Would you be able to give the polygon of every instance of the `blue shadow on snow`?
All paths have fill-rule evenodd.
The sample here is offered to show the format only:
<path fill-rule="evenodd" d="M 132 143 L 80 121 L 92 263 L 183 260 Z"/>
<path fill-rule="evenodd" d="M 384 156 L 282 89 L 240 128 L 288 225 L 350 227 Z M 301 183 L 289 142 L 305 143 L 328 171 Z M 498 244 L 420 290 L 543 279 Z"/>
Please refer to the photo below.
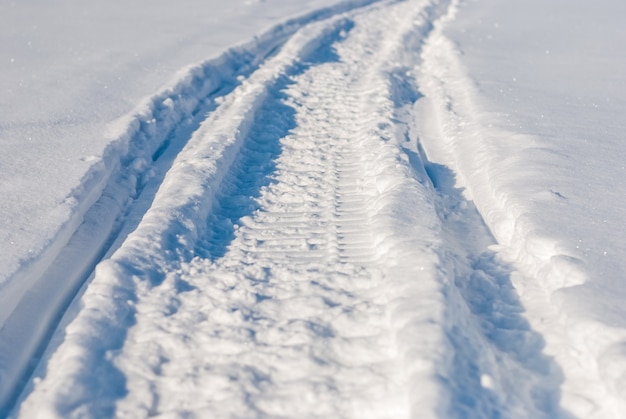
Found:
<path fill-rule="evenodd" d="M 464 198 L 462 189 L 456 187 L 455 173 L 445 166 L 428 161 L 423 150 L 419 149 L 419 154 L 406 150 L 413 166 L 424 171 L 439 196 L 438 211 L 445 229 L 462 238 L 459 242 L 462 246 L 448 269 L 454 274 L 450 292 L 461 298 L 451 299 L 465 305 L 471 314 L 470 318 L 451 321 L 457 325 L 447 332 L 454 349 L 452 376 L 441 378 L 452 391 L 451 417 L 460 418 L 507 418 L 523 412 L 534 411 L 546 418 L 572 418 L 570 414 L 560 407 L 561 392 L 560 387 L 563 381 L 563 373 L 559 365 L 550 357 L 543 353 L 545 342 L 541 335 L 533 329 L 523 314 L 525 310 L 511 280 L 513 268 L 499 258 L 496 252 L 488 247 L 496 243 L 474 203 Z M 462 307 L 456 316 L 461 317 L 465 311 Z M 458 327 L 469 323 L 474 327 L 466 328 Z M 480 336 L 472 335 L 472 330 L 477 330 Z M 500 372 L 498 366 L 504 366 Z"/>
<path fill-rule="evenodd" d="M 273 176 L 276 170 L 276 161 L 282 152 L 281 139 L 288 135 L 297 125 L 296 118 L 296 110 L 286 102 L 287 96 L 284 91 L 291 85 L 295 83 L 294 78 L 314 66 L 340 60 L 333 48 L 333 43 L 343 38 L 353 26 L 352 22 L 348 22 L 319 41 L 320 46 L 279 77 L 275 84 L 268 89 L 267 97 L 257 112 L 253 123 L 238 156 L 222 182 L 221 187 L 217 195 L 216 203 L 207 221 L 207 229 L 204 237 L 200 239 L 196 251 L 197 255 L 214 261 L 224 256 L 235 237 L 235 225 L 244 217 L 252 215 L 259 207 L 257 200 L 263 188 L 269 186 L 274 180 Z"/>

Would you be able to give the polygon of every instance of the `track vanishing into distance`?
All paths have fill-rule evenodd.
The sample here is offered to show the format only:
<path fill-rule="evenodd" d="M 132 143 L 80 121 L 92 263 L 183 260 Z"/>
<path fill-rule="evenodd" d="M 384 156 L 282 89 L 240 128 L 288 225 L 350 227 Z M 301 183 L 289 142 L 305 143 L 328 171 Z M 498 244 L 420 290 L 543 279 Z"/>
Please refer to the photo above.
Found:
<path fill-rule="evenodd" d="M 559 367 L 541 353 L 542 341 L 520 314 L 523 310 L 509 279 L 510 270 L 488 247 L 495 243 L 478 212 L 454 185 L 454 172 L 428 160 L 413 129 L 413 103 L 421 97 L 414 74 L 420 63 L 421 48 L 436 24 L 455 5 L 445 1 L 383 1 L 304 21 L 235 84 L 212 91 L 190 122 L 175 128 L 166 143 L 175 145 L 158 152 L 154 169 L 122 216 L 109 245 L 82 292 L 67 311 L 38 366 L 11 413 L 16 417 L 33 417 L 42 412 L 57 417 L 392 417 L 557 417 L 565 414 L 559 411 Z"/>

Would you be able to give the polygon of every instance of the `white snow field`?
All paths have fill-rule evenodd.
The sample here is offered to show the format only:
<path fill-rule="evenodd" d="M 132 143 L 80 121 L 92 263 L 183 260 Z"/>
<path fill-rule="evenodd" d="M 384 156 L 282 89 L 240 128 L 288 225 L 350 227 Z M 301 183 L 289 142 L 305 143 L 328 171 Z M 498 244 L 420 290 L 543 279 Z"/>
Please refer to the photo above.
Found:
<path fill-rule="evenodd" d="M 626 416 L 626 227 L 625 127 L 626 97 L 625 3 L 614 0 L 583 1 L 495 0 L 246 1 L 108 2 L 104 5 L 62 0 L 45 4 L 0 3 L 0 92 L 0 194 L 0 417 L 23 418 L 197 417 L 202 418 L 620 418 Z"/>

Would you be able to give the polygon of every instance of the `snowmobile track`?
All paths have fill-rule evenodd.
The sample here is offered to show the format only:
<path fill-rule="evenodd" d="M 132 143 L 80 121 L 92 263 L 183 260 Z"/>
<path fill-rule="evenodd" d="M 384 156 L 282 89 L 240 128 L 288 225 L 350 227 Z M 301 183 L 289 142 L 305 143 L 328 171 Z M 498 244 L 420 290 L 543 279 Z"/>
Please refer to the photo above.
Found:
<path fill-rule="evenodd" d="M 159 92 L 140 106 L 121 124 L 126 126 L 119 135 L 119 139 L 106 151 L 101 164 L 95 166 L 85 178 L 84 184 L 68 200 L 76 200 L 81 208 L 62 230 L 44 253 L 15 274 L 16 278 L 6 282 L 12 286 L 2 288 L 0 295 L 0 362 L 3 366 L 0 382 L 0 415 L 8 413 L 50 340 L 51 336 L 71 302 L 93 275 L 96 265 L 102 260 L 108 258 L 138 224 L 150 205 L 169 167 L 208 113 L 215 109 L 220 98 L 228 94 L 278 50 L 296 31 L 312 23 L 365 6 L 375 0 L 348 1 L 292 19 L 269 30 L 249 43 L 232 48 L 219 57 L 207 61 L 189 69 L 179 77 L 179 81 Z"/>
<path fill-rule="evenodd" d="M 219 99 L 157 182 L 145 205 L 131 207 L 125 219 L 137 221 L 136 227 L 123 227 L 111 254 L 97 266 L 92 282 L 65 320 L 37 373 L 44 378 L 28 387 L 19 414 L 25 416 L 45 408 L 64 416 L 87 412 L 92 416 L 153 416 L 175 412 L 215 417 L 549 417 L 558 412 L 558 388 L 550 379 L 553 366 L 541 353 L 541 340 L 520 316 L 521 308 L 507 282 L 507 268 L 487 251 L 477 254 L 457 232 L 468 231 L 485 250 L 493 241 L 477 211 L 443 178 L 452 176 L 429 162 L 410 134 L 404 112 L 411 101 L 397 97 L 397 86 L 415 84 L 409 69 L 418 63 L 420 47 L 451 2 L 419 0 L 381 2 L 304 25 L 229 92 Z M 522 346 L 506 346 L 507 337 Z"/>

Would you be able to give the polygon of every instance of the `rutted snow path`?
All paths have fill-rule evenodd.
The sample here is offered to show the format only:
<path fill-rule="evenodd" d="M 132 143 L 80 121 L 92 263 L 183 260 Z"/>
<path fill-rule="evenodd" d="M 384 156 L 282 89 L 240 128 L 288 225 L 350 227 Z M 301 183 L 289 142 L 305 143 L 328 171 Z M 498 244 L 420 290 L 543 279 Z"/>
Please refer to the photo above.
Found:
<path fill-rule="evenodd" d="M 409 130 L 406 108 L 418 97 L 410 74 L 434 20 L 444 14 L 449 3 L 417 0 L 380 3 L 305 26 L 223 101 L 194 134 L 172 166 L 146 215 L 112 257 L 101 265 L 50 352 L 46 367 L 17 412 L 17 416 L 164 417 L 527 417 L 558 416 L 558 369 L 541 354 L 541 340 L 524 321 L 505 267 L 486 247 L 494 243 L 476 210 L 453 188 L 453 177 L 446 168 L 429 163 Z"/>

